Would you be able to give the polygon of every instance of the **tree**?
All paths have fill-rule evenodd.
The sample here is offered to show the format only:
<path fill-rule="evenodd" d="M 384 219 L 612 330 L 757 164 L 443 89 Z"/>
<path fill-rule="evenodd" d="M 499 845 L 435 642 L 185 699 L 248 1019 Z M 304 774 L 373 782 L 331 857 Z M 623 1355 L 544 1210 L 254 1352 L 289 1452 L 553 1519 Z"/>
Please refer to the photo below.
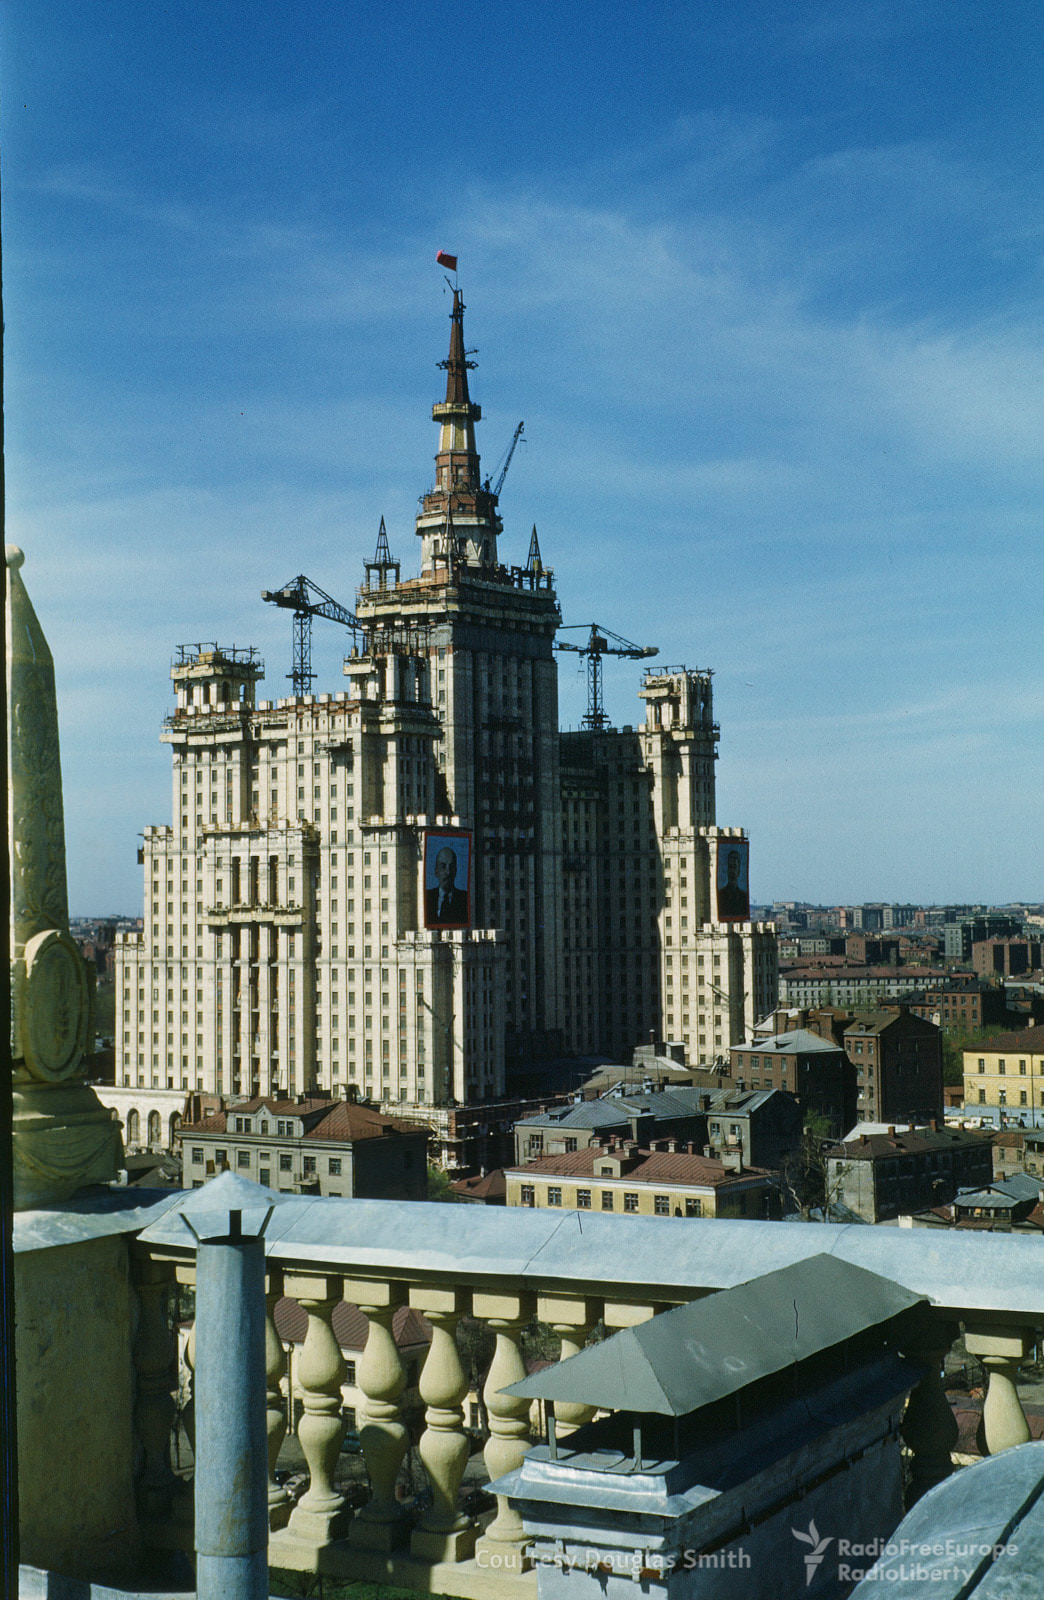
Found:
<path fill-rule="evenodd" d="M 828 1152 L 834 1142 L 831 1136 L 830 1125 L 825 1117 L 812 1113 L 806 1119 L 800 1144 L 797 1149 L 785 1158 L 781 1170 L 781 1186 L 785 1203 L 789 1198 L 791 1210 L 797 1212 L 804 1221 L 829 1220 L 829 1207 L 835 1203 L 842 1188 L 849 1167 L 838 1165 L 831 1176 Z M 818 1219 L 813 1217 L 814 1212 L 819 1213 Z"/>
<path fill-rule="evenodd" d="M 451 1181 L 447 1173 L 441 1169 L 429 1164 L 428 1169 L 428 1188 L 427 1197 L 429 1201 L 456 1203 L 461 1203 L 461 1197 L 451 1188 Z"/>
<path fill-rule="evenodd" d="M 980 1029 L 958 1029 L 944 1032 L 942 1042 L 943 1064 L 943 1083 L 951 1086 L 964 1085 L 963 1052 L 985 1043 L 990 1039 L 1009 1030 L 998 1024 Z"/>

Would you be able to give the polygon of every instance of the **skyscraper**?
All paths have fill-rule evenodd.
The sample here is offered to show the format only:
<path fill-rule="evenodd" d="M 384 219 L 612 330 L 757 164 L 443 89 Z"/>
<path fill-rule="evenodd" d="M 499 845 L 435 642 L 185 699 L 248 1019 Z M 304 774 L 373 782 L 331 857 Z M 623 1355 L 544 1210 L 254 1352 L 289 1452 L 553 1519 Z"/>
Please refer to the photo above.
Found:
<path fill-rule="evenodd" d="M 434 484 L 419 503 L 420 574 L 404 580 L 382 527 L 355 604 L 361 641 L 344 663 L 348 690 L 256 700 L 262 667 L 254 650 L 205 644 L 179 646 L 171 671 L 177 702 L 163 729 L 173 755 L 172 824 L 144 830 L 145 928 L 121 938 L 117 952 L 117 1105 L 165 1132 L 189 1090 L 244 1095 L 320 1087 L 427 1110 L 503 1097 L 511 1068 L 568 1052 L 626 1052 L 652 1034 L 680 1040 L 693 1062 L 721 1056 L 776 1002 L 775 930 L 750 922 L 746 837 L 715 825 L 712 675 L 679 667 L 645 673 L 643 727 L 559 733 L 554 639 L 561 620 L 552 571 L 543 565 L 534 528 L 525 566 L 504 565 L 497 492 L 480 470 L 460 293 L 454 290 L 445 397 L 432 408 L 439 433 Z"/>

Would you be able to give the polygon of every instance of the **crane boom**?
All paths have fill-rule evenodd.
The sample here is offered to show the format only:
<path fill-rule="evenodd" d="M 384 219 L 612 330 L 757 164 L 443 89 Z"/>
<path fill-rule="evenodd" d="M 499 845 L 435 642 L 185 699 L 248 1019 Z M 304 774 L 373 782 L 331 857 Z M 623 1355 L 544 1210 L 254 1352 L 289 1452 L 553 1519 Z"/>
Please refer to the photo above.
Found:
<path fill-rule="evenodd" d="M 343 624 L 357 634 L 363 627 L 356 615 L 338 602 L 317 584 L 300 573 L 277 591 L 261 591 L 261 599 L 293 612 L 293 648 L 292 671 L 287 675 L 291 680 L 295 696 L 302 696 L 308 693 L 315 675 L 311 668 L 311 626 L 313 617 L 318 616 Z"/>
<path fill-rule="evenodd" d="M 564 625 L 564 630 L 583 628 L 590 631 L 584 644 L 576 644 L 569 641 L 555 640 L 554 649 L 575 652 L 586 660 L 588 676 L 588 699 L 587 710 L 582 722 L 584 728 L 594 730 L 605 728 L 608 721 L 604 708 L 602 686 L 602 658 L 608 654 L 637 660 L 658 655 L 658 647 L 637 645 L 601 625 L 593 624 Z"/>
<path fill-rule="evenodd" d="M 524 421 L 520 421 L 515 430 L 511 441 L 497 475 L 495 483 L 491 483 L 487 478 L 486 486 L 495 497 L 499 496 L 517 446 L 523 434 L 525 425 Z"/>

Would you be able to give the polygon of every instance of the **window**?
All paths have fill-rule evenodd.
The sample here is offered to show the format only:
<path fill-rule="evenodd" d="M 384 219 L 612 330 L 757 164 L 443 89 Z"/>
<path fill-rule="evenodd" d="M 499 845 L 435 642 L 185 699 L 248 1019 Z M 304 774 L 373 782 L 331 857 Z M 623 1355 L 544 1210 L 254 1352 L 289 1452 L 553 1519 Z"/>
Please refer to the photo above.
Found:
<path fill-rule="evenodd" d="M 202 1148 L 197 1147 L 193 1147 L 191 1153 L 191 1159 L 193 1164 L 201 1164 L 204 1159 L 204 1152 Z"/>
<path fill-rule="evenodd" d="M 614 1195 L 613 1191 L 605 1190 L 601 1192 L 601 1209 L 604 1211 L 612 1211 L 614 1208 Z"/>
<path fill-rule="evenodd" d="M 251 1158 L 249 1150 L 237 1150 L 237 1168 L 249 1168 Z"/>
<path fill-rule="evenodd" d="M 978 1092 L 978 1099 L 980 1104 L 986 1104 L 986 1092 L 984 1088 L 980 1088 Z"/>
<path fill-rule="evenodd" d="M 534 1187 L 530 1184 L 522 1184 L 520 1190 L 520 1202 L 522 1206 L 532 1207 L 534 1204 Z"/>
<path fill-rule="evenodd" d="M 547 1192 L 547 1203 L 549 1207 L 559 1207 L 562 1203 L 562 1191 L 560 1187 L 556 1186 L 550 1186 Z"/>
<path fill-rule="evenodd" d="M 228 1166 L 227 1150 L 223 1149 L 215 1149 L 215 1164 L 218 1166 Z"/>
<path fill-rule="evenodd" d="M 1006 1075 L 1006 1062 L 1004 1058 L 998 1059 L 998 1073 L 1002 1075 Z"/>
<path fill-rule="evenodd" d="M 1019 1064 L 1019 1075 L 1026 1075 L 1027 1067 L 1026 1061 L 1020 1059 Z"/>
<path fill-rule="evenodd" d="M 634 1192 L 624 1192 L 624 1211 L 633 1213 L 638 1211 L 638 1194 Z"/>
<path fill-rule="evenodd" d="M 698 1217 L 702 1216 L 702 1201 L 697 1198 L 686 1198 L 685 1203 L 685 1213 L 686 1217 Z"/>
<path fill-rule="evenodd" d="M 564 1150 L 569 1153 L 577 1151 L 578 1145 L 578 1140 L 574 1137 L 566 1137 L 564 1141 Z"/>
<path fill-rule="evenodd" d="M 315 1174 L 317 1167 L 317 1161 L 315 1156 L 303 1156 L 303 1172 L 306 1174 Z"/>
<path fill-rule="evenodd" d="M 670 1215 L 670 1199 L 668 1195 L 654 1195 L 654 1215 Z"/>
<path fill-rule="evenodd" d="M 577 1189 L 576 1194 L 576 1209 L 591 1209 L 592 1195 L 590 1189 Z"/>
<path fill-rule="evenodd" d="M 328 1165 L 328 1171 L 331 1176 L 341 1176 L 342 1166 L 341 1158 L 329 1158 Z"/>
<path fill-rule="evenodd" d="M 280 1153 L 279 1158 L 279 1170 L 285 1172 L 292 1172 L 292 1155 L 289 1153 Z"/>
<path fill-rule="evenodd" d="M 985 1062 L 984 1058 L 978 1058 L 977 1069 L 979 1074 L 985 1074 Z"/>

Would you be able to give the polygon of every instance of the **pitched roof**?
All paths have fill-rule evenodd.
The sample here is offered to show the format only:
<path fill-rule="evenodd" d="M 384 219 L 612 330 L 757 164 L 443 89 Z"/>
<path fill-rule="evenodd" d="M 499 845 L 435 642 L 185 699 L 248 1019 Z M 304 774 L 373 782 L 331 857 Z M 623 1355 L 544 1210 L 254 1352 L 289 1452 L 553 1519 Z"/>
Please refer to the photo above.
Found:
<path fill-rule="evenodd" d="M 807 1029 L 796 1029 L 780 1034 L 761 1039 L 754 1039 L 732 1048 L 762 1054 L 781 1054 L 788 1055 L 820 1053 L 844 1054 L 840 1046 Z"/>
<path fill-rule="evenodd" d="M 572 1401 L 616 1411 L 682 1416 L 835 1346 L 910 1309 L 923 1299 L 887 1279 L 823 1253 L 677 1308 L 589 1347 L 550 1368 L 509 1387 L 505 1392 L 525 1398 Z"/>
<path fill-rule="evenodd" d="M 870 1134 L 848 1139 L 829 1147 L 828 1154 L 836 1158 L 840 1152 L 843 1159 L 853 1160 L 941 1151 L 950 1148 L 992 1144 L 992 1135 L 981 1130 L 941 1128 L 934 1131 L 927 1128 L 918 1128 L 895 1134 Z"/>
<path fill-rule="evenodd" d="M 625 1160 L 638 1159 L 621 1175 L 631 1182 L 671 1182 L 715 1186 L 756 1177 L 773 1176 L 761 1168 L 745 1167 L 739 1173 L 717 1160 L 685 1152 L 637 1151 L 633 1152 L 610 1150 L 600 1147 L 590 1147 L 582 1150 L 540 1156 L 522 1166 L 506 1169 L 514 1175 L 578 1178 L 595 1177 L 595 1167 L 615 1158 Z"/>
<path fill-rule="evenodd" d="M 1044 1024 L 1021 1030 L 995 1035 L 974 1046 L 965 1048 L 964 1054 L 992 1054 L 1008 1051 L 1024 1050 L 1028 1053 L 1037 1053 L 1044 1052 Z"/>
<path fill-rule="evenodd" d="M 495 1199 L 504 1199 L 506 1195 L 506 1183 L 503 1168 L 496 1168 L 483 1175 L 464 1178 L 452 1181 L 449 1187 L 458 1193 L 470 1199 L 489 1201 Z"/>
<path fill-rule="evenodd" d="M 315 1119 L 304 1130 L 304 1139 L 328 1142 L 349 1143 L 374 1138 L 426 1132 L 424 1125 L 387 1115 L 372 1106 L 324 1097 L 297 1101 L 262 1097 L 240 1102 L 193 1123 L 183 1123 L 179 1130 L 181 1136 L 230 1133 L 229 1118 L 238 1115 L 249 1115 L 266 1109 L 273 1117 Z"/>

